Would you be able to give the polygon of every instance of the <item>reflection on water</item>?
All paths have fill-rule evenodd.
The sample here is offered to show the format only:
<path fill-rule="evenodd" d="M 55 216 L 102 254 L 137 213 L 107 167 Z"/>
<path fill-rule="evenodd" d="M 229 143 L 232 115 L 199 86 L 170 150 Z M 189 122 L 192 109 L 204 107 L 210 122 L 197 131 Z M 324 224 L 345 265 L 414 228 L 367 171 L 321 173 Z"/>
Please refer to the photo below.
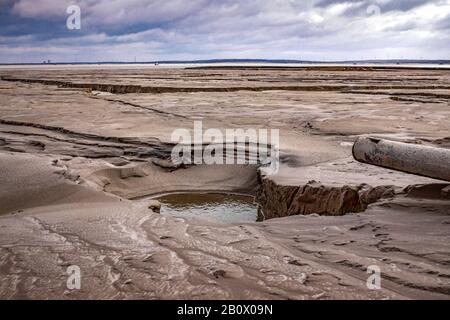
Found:
<path fill-rule="evenodd" d="M 239 222 L 255 222 L 257 218 L 257 205 L 253 197 L 249 196 L 224 194 L 191 194 L 172 194 L 157 198 L 161 203 L 161 214 L 171 215 L 181 217 L 191 217 L 211 220 L 215 220 L 228 223 Z"/>

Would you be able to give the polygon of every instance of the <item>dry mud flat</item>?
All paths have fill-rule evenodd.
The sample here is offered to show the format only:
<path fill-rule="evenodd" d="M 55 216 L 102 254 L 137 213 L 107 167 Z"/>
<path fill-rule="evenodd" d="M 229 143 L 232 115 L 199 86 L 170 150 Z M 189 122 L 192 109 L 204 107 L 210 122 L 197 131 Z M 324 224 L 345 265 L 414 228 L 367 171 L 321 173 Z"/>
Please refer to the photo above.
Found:
<path fill-rule="evenodd" d="M 0 73 L 0 298 L 71 298 L 228 299 L 381 299 L 450 298 L 450 183 L 357 163 L 351 157 L 351 144 L 359 136 L 368 134 L 394 140 L 448 148 L 450 144 L 450 69 L 333 67 L 309 68 L 209 68 L 193 69 L 153 67 L 91 67 L 3 68 Z M 172 146 L 169 139 L 174 128 L 192 128 L 194 120 L 202 119 L 205 128 L 280 128 L 281 168 L 277 175 L 263 178 L 255 165 L 174 167 L 166 162 Z M 181 191 L 213 191 L 242 193 L 256 196 L 260 205 L 259 222 L 230 224 L 165 216 L 153 212 L 144 196 Z M 82 271 L 81 290 L 67 290 L 67 267 L 78 265 Z M 382 273 L 382 290 L 367 290 L 368 266 L 379 266 Z"/>

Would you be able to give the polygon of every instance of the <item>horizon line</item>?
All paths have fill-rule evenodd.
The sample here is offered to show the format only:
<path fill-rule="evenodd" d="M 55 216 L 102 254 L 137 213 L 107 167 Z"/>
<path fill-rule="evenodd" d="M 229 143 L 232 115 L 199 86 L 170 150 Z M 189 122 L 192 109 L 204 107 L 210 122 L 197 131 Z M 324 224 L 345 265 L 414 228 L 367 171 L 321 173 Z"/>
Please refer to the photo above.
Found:
<path fill-rule="evenodd" d="M 239 62 L 251 62 L 274 63 L 287 64 L 291 63 L 306 64 L 323 64 L 332 63 L 336 64 L 361 63 L 396 63 L 413 64 L 417 63 L 436 64 L 450 64 L 450 59 L 374 59 L 352 60 L 316 60 L 276 59 L 247 59 L 231 58 L 229 59 L 206 59 L 184 60 L 165 60 L 143 61 L 98 61 L 90 62 L 86 61 L 82 62 L 77 62 L 73 61 L 69 62 L 53 62 L 49 60 L 41 62 L 34 62 L 0 63 L 0 65 L 66 65 L 73 64 L 77 65 L 88 64 L 191 64 L 214 63 Z"/>

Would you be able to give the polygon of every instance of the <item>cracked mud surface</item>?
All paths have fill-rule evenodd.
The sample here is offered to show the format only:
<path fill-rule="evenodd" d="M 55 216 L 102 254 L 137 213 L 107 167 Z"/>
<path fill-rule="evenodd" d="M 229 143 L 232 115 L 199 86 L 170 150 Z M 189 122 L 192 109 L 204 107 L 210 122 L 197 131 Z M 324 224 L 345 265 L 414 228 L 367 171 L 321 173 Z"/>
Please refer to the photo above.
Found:
<path fill-rule="evenodd" d="M 158 68 L 115 68 L 90 66 L 83 68 L 70 67 L 10 69 L 0 69 L 0 184 L 0 298 L 40 298 L 253 299 L 408 299 L 427 298 L 450 299 L 450 183 L 357 163 L 351 156 L 351 144 L 360 135 L 367 134 L 412 143 L 450 148 L 450 70 L 426 69 L 305 68 L 300 69 L 254 68 L 206 68 L 202 69 Z M 170 136 L 174 128 L 192 129 L 194 120 L 203 120 L 205 128 L 280 128 L 281 168 L 275 177 L 260 177 L 255 166 L 206 166 L 174 167 L 166 162 L 171 150 Z M 181 191 L 216 191 L 252 194 L 259 198 L 263 218 L 276 218 L 255 223 L 230 224 L 165 216 L 152 212 L 144 196 Z M 370 264 L 380 266 L 382 273 L 382 290 L 373 291 L 366 288 L 367 268 Z M 81 266 L 82 289 L 73 291 L 66 289 L 67 269 L 71 265 Z"/>

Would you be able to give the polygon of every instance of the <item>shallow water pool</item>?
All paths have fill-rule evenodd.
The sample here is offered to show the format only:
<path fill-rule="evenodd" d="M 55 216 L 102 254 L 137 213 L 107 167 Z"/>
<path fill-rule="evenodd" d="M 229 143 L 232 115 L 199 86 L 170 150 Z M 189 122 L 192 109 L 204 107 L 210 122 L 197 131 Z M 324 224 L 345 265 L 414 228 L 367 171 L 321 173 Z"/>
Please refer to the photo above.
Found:
<path fill-rule="evenodd" d="M 257 204 L 252 196 L 236 195 L 231 194 L 203 193 L 185 193 L 181 194 L 170 194 L 156 199 L 161 202 L 161 214 L 181 217 L 205 219 L 210 220 L 214 220 L 227 223 L 251 222 L 255 222 L 257 218 Z"/>

